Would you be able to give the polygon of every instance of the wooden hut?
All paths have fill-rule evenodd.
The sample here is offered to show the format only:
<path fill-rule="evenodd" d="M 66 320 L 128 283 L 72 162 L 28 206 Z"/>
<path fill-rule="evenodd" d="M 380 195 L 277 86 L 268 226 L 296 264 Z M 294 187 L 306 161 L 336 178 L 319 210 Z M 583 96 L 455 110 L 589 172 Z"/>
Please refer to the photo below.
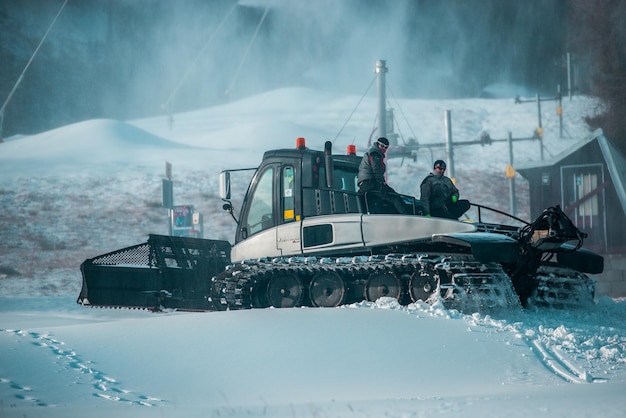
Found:
<path fill-rule="evenodd" d="M 516 168 L 518 172 L 529 182 L 530 204 L 531 219 L 537 218 L 545 207 L 559 205 L 576 226 L 588 235 L 584 247 L 605 255 L 605 271 L 598 279 L 598 291 L 611 296 L 626 296 L 626 159 L 607 139 L 600 128 L 585 139 L 562 154 L 551 159 Z"/>

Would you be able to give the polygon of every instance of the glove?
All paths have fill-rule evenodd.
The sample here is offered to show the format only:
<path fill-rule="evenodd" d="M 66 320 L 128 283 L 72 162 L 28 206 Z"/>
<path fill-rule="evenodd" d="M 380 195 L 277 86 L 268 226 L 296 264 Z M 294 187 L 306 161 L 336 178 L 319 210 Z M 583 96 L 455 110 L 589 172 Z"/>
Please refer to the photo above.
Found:
<path fill-rule="evenodd" d="M 451 199 L 453 203 L 456 203 L 458 201 L 458 197 L 456 195 L 452 195 Z"/>
<path fill-rule="evenodd" d="M 427 217 L 431 217 L 431 215 L 429 214 L 424 215 Z"/>

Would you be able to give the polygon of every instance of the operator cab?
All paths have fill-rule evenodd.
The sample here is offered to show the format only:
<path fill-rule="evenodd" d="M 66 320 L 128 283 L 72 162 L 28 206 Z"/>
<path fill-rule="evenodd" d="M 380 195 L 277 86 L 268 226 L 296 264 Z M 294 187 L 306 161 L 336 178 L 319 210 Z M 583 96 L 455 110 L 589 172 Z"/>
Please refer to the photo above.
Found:
<path fill-rule="evenodd" d="M 330 141 L 326 143 L 324 152 L 308 149 L 303 138 L 298 138 L 296 149 L 279 149 L 265 152 L 262 162 L 254 174 L 243 202 L 235 238 L 236 243 L 256 234 L 275 227 L 315 216 L 355 213 L 394 213 L 394 210 L 380 206 L 371 197 L 359 195 L 357 183 L 358 168 L 362 157 L 356 155 L 356 146 L 349 145 L 346 155 L 332 154 Z M 222 198 L 227 201 L 230 197 L 229 172 L 223 172 L 220 177 L 220 190 Z M 404 196 L 407 204 L 415 211 L 416 203 L 414 197 Z M 227 202 L 224 209 L 232 211 Z"/>

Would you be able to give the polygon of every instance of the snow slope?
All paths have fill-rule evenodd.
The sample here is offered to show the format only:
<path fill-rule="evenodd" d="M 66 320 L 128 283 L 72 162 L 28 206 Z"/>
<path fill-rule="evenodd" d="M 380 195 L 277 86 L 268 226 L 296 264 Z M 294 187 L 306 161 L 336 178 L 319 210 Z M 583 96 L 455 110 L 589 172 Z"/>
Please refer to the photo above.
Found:
<path fill-rule="evenodd" d="M 166 213 L 160 206 L 165 161 L 172 162 L 176 204 L 193 203 L 205 216 L 205 237 L 232 240 L 234 222 L 221 211 L 216 179 L 221 169 L 257 166 L 265 149 L 294 146 L 296 136 L 306 137 L 310 147 L 321 147 L 326 140 L 333 141 L 337 153 L 353 142 L 362 154 L 375 121 L 375 100 L 367 97 L 348 120 L 360 98 L 304 89 L 282 89 L 225 105 L 183 114 L 126 122 L 106 120 L 87 121 L 31 136 L 11 138 L 0 146 L 0 382 L 0 417 L 267 417 L 376 417 L 593 416 L 622 417 L 626 407 L 626 302 L 599 296 L 594 306 L 569 311 L 540 309 L 502 313 L 497 316 L 471 315 L 419 303 L 404 307 L 389 299 L 332 309 L 311 308 L 199 313 L 88 309 L 75 304 L 81 284 L 78 266 L 83 259 L 146 240 L 147 234 L 167 232 Z M 512 100 L 471 99 L 454 101 L 399 100 L 393 104 L 401 138 L 415 137 L 423 145 L 444 141 L 444 110 L 451 110 L 455 142 L 473 140 L 486 130 L 493 138 L 530 137 L 537 124 L 537 109 L 533 104 L 515 105 Z M 508 182 L 503 176 L 509 153 L 504 142 L 488 146 L 463 146 L 455 150 L 456 179 L 464 198 L 508 210 Z M 559 138 L 559 120 L 547 104 L 542 104 L 545 156 L 556 155 L 588 134 L 581 117 L 592 111 L 595 102 L 582 96 L 564 102 L 564 136 Z M 415 195 L 421 178 L 429 172 L 432 160 L 446 157 L 443 148 L 419 151 L 416 160 L 389 159 L 389 181 L 398 191 Z M 515 143 L 515 164 L 539 160 L 539 140 Z M 524 180 L 517 176 L 518 215 L 528 218 Z"/>

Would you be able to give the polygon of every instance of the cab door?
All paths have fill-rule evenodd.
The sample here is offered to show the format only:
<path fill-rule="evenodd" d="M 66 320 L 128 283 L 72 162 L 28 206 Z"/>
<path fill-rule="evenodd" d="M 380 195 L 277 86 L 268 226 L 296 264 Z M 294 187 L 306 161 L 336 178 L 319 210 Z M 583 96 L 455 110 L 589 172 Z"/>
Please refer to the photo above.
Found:
<path fill-rule="evenodd" d="M 302 254 L 301 235 L 301 182 L 298 167 L 293 162 L 282 165 L 280 171 L 280 179 L 278 187 L 280 188 L 279 215 L 279 225 L 276 230 L 276 246 L 283 256 L 292 256 Z"/>
<path fill-rule="evenodd" d="M 278 209 L 276 196 L 277 184 L 277 175 L 280 167 L 276 164 L 268 164 L 260 169 L 255 175 L 244 201 L 236 235 L 236 242 L 231 251 L 231 260 L 236 262 L 246 259 L 281 256 L 276 246 L 276 227 Z"/>
<path fill-rule="evenodd" d="M 250 189 L 244 203 L 239 224 L 239 230 L 237 231 L 238 241 L 248 239 L 252 236 L 270 228 L 275 225 L 277 208 L 275 200 L 276 179 L 277 165 L 269 165 L 262 168 L 255 176 L 252 180 Z"/>
<path fill-rule="evenodd" d="M 565 166 L 561 167 L 562 208 L 577 228 L 589 235 L 585 241 L 585 245 L 606 249 L 606 229 L 604 184 L 605 180 L 603 166 L 602 164 L 591 164 L 587 165 Z"/>

